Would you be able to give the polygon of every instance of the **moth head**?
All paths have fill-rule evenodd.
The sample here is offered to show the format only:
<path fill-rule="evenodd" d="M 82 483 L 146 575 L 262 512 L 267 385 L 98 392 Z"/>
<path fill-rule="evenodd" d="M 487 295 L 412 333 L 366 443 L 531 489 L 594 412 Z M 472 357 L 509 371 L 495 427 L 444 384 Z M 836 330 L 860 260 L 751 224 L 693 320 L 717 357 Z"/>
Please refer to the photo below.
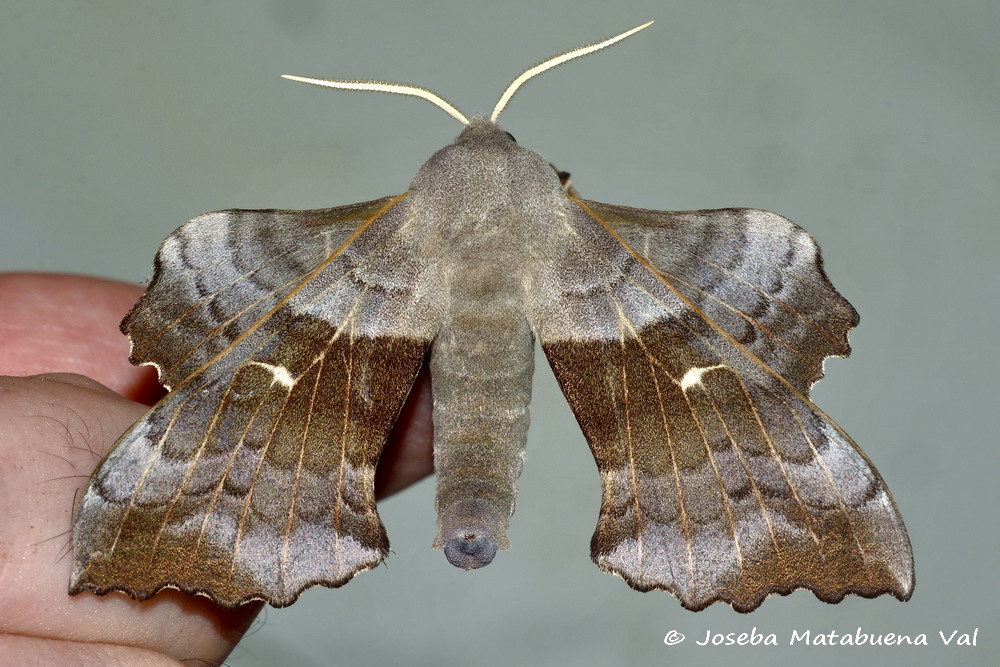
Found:
<path fill-rule="evenodd" d="M 476 115 L 468 122 L 453 144 L 464 147 L 473 146 L 479 148 L 490 148 L 500 150 L 508 150 L 518 145 L 512 134 L 504 130 L 494 122 L 484 116 Z"/>
<path fill-rule="evenodd" d="M 518 144 L 512 135 L 485 116 L 475 115 L 454 141 L 433 153 L 416 173 L 408 190 L 412 196 L 435 202 L 435 209 L 443 215 L 441 226 L 459 230 L 458 219 L 473 220 L 492 227 L 494 221 L 523 206 L 530 206 L 534 210 L 553 210 L 557 205 L 553 198 L 557 193 L 561 199 L 564 192 L 554 171 L 540 155 Z M 431 213 L 425 209 L 424 214 L 430 219 Z"/>
<path fill-rule="evenodd" d="M 410 84 L 378 81 L 367 81 L 311 78 L 288 75 L 281 75 L 285 78 L 319 86 L 341 89 L 391 93 L 421 98 L 440 108 L 464 125 L 469 126 L 476 118 L 471 121 L 453 105 L 441 96 L 428 89 Z M 632 29 L 601 41 L 577 47 L 552 57 L 526 70 L 513 80 L 498 100 L 489 118 L 489 122 L 495 123 L 507 104 L 521 86 L 530 79 L 547 70 L 574 59 L 602 50 L 627 38 L 652 24 L 653 20 Z M 505 134 L 513 141 L 513 135 Z"/>

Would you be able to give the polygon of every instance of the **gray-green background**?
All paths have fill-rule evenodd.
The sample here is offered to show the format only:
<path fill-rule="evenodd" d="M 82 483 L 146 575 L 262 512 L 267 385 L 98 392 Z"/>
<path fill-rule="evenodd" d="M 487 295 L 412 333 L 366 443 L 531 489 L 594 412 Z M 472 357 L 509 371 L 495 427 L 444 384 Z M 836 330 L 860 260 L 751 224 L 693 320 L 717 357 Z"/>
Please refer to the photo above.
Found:
<path fill-rule="evenodd" d="M 640 594 L 592 566 L 587 555 L 599 503 L 599 480 L 587 447 L 546 366 L 539 365 L 528 454 L 509 550 L 481 572 L 459 572 L 429 547 L 434 531 L 432 480 L 381 503 L 394 551 L 385 567 L 363 574 L 342 590 L 313 589 L 289 610 L 268 610 L 230 659 L 232 665 L 581 665 L 811 662 L 815 664 L 997 664 L 997 579 L 997 326 L 1000 193 L 1000 4 L 993 2 L 630 2 L 539 0 L 344 3 L 311 1 L 67 2 L 5 0 L 0 13 L 0 269 L 74 271 L 142 282 L 159 241 L 183 221 L 203 211 L 232 207 L 310 208 L 351 203 L 403 191 L 421 162 L 461 130 L 454 120 L 419 100 L 318 90 L 278 78 L 279 73 L 408 81 L 433 88 L 469 114 L 488 111 L 512 76 L 549 55 L 656 18 L 655 26 L 614 49 L 558 69 L 522 89 L 501 120 L 520 142 L 573 174 L 576 187 L 588 198 L 649 208 L 761 207 L 781 212 L 810 230 L 822 245 L 830 278 L 863 316 L 850 361 L 833 360 L 813 396 L 865 449 L 887 480 L 908 525 L 916 559 L 917 585 L 912 601 L 850 599 L 831 607 L 806 592 L 770 599 L 750 617 L 720 605 L 692 615 L 664 593 Z M 859 626 L 870 633 L 927 633 L 931 647 L 787 647 L 791 629 L 852 632 Z M 707 631 L 748 631 L 776 632 L 779 647 L 696 647 Z M 941 648 L 937 631 L 980 629 L 977 648 Z M 666 647 L 661 638 L 673 628 L 689 637 L 683 644 Z"/>

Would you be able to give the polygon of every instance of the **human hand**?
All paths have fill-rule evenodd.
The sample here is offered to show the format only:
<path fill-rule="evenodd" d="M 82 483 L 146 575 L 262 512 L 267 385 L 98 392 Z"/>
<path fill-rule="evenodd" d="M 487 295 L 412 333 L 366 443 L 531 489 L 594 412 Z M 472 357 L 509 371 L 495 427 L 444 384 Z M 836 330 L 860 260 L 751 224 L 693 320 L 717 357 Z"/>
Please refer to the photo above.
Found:
<path fill-rule="evenodd" d="M 168 665 L 195 658 L 217 665 L 231 651 L 261 608 L 260 602 L 227 611 L 206 599 L 167 590 L 142 603 L 121 594 L 68 596 L 71 522 L 75 506 L 94 468 L 120 435 L 162 394 L 152 368 L 129 365 L 127 339 L 118 332 L 118 323 L 143 291 L 138 286 L 81 276 L 30 274 L 0 274 L 0 654 L 11 664 L 89 664 Z M 428 475 L 432 468 L 429 382 L 422 378 L 414 389 L 379 462 L 375 490 L 384 497 Z"/>

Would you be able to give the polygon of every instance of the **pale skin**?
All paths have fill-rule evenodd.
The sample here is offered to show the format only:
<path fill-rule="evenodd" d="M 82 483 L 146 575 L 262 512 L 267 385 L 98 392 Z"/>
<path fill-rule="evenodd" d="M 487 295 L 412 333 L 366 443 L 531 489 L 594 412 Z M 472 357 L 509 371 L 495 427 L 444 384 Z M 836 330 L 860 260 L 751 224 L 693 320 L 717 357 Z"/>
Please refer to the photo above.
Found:
<path fill-rule="evenodd" d="M 147 602 L 136 602 L 122 594 L 68 596 L 67 589 L 70 573 L 69 538 L 73 508 L 94 468 L 122 432 L 139 418 L 161 393 L 153 369 L 132 367 L 128 361 L 129 342 L 118 330 L 118 323 L 143 291 L 139 286 L 83 276 L 21 273 L 0 275 L 0 515 L 0 653 L 10 664 L 139 665 L 175 665 L 196 660 L 218 665 L 231 651 L 260 611 L 260 602 L 229 611 L 205 599 L 166 589 Z M 428 475 L 432 471 L 430 390 L 425 373 L 413 390 L 380 461 L 376 481 L 377 495 L 384 497 Z M 315 594 L 336 595 L 320 588 Z"/>

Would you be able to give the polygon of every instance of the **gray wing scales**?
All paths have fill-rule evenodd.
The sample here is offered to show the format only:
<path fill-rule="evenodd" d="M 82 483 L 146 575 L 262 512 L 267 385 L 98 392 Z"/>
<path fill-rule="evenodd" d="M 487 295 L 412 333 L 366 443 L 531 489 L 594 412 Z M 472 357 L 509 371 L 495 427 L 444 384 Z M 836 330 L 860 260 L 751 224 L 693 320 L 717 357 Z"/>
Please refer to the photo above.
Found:
<path fill-rule="evenodd" d="M 74 570 L 70 591 L 123 592 L 144 600 L 165 586 L 202 594 L 230 608 L 258 598 L 279 607 L 292 603 L 303 589 L 314 584 L 338 586 L 382 561 L 389 546 L 374 504 L 374 473 L 379 454 L 434 335 L 436 306 L 427 301 L 428 268 L 407 249 L 398 232 L 406 220 L 405 198 L 368 207 L 369 219 L 338 231 L 342 243 L 311 240 L 305 249 L 289 248 L 285 266 L 255 261 L 252 242 L 242 243 L 235 254 L 247 257 L 214 264 L 258 276 L 249 286 L 234 277 L 210 277 L 212 260 L 198 244 L 198 225 L 190 223 L 164 244 L 186 244 L 186 271 L 166 249 L 160 253 L 153 283 L 126 323 L 137 349 L 147 349 L 148 337 L 158 337 L 157 358 L 174 389 L 121 438 L 95 474 L 79 506 L 74 526 Z M 282 212 L 273 219 L 267 214 L 225 214 L 233 224 L 294 226 L 294 214 Z M 187 292 L 179 287 L 191 272 L 205 276 Z M 227 295 L 242 302 L 223 314 Z M 231 233 L 250 238 L 254 235 L 232 228 Z M 302 212 L 305 227 L 314 212 Z M 239 333 L 228 331 L 238 321 Z"/>
<path fill-rule="evenodd" d="M 821 367 L 823 353 L 845 353 L 847 324 L 854 321 L 853 310 L 828 284 L 811 241 L 785 238 L 796 230 L 745 212 L 658 213 L 572 200 L 561 259 L 539 281 L 542 293 L 533 320 L 535 331 L 593 451 L 602 478 L 603 500 L 591 553 L 596 563 L 641 590 L 662 589 L 677 595 L 685 607 L 696 610 L 721 600 L 741 611 L 752 611 L 770 593 L 809 588 L 825 601 L 838 602 L 847 592 L 870 596 L 889 592 L 905 600 L 912 590 L 912 558 L 904 526 L 882 479 L 846 433 L 808 400 L 805 391 Z M 765 276 L 783 263 L 759 249 L 770 261 L 744 262 L 737 244 L 712 245 L 718 228 L 741 226 L 743 239 L 756 236 L 750 247 L 782 249 L 787 275 L 769 292 Z M 781 330 L 785 342 L 765 345 L 761 342 L 772 328 Z M 792 362 L 786 343 L 801 350 Z M 698 259 L 712 259 L 702 276 Z M 756 328 L 755 338 L 745 335 L 747 325 Z M 795 323 L 789 332 L 778 323 Z"/>
<path fill-rule="evenodd" d="M 812 384 L 823 376 L 823 358 L 850 354 L 847 332 L 859 323 L 855 309 L 834 289 L 823 269 L 819 248 L 808 232 L 776 213 L 754 209 L 726 209 L 676 212 L 644 210 L 585 201 L 585 205 L 606 224 L 704 314 L 803 393 L 808 391 Z"/>
<path fill-rule="evenodd" d="M 159 368 L 161 382 L 170 387 L 184 379 L 229 346 L 233 340 L 262 318 L 316 269 L 335 256 L 334 265 L 326 271 L 346 275 L 382 236 L 370 233 L 365 247 L 343 246 L 359 228 L 391 204 L 393 197 L 383 199 L 337 208 L 300 211 L 278 210 L 229 210 L 203 214 L 181 226 L 163 242 L 154 261 L 154 275 L 148 289 L 122 323 L 122 331 L 132 339 L 131 362 L 138 364 L 154 364 Z M 344 282 L 338 287 L 345 296 L 352 287 Z"/>

